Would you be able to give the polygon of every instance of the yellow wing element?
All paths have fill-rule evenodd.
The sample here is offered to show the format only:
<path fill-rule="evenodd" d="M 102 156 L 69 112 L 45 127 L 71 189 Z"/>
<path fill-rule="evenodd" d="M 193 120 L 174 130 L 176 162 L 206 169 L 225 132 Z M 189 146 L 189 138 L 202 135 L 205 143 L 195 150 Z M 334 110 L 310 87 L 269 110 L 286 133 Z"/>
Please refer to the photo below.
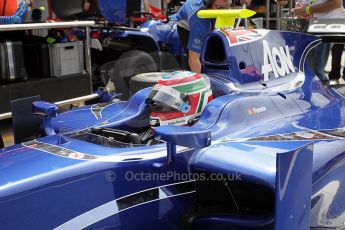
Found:
<path fill-rule="evenodd" d="M 202 10 L 197 13 L 197 16 L 201 18 L 216 18 L 215 29 L 221 28 L 225 28 L 234 27 L 236 17 L 237 18 L 247 18 L 252 16 L 257 13 L 256 12 L 251 10 L 245 9 L 222 9 L 218 10 Z"/>

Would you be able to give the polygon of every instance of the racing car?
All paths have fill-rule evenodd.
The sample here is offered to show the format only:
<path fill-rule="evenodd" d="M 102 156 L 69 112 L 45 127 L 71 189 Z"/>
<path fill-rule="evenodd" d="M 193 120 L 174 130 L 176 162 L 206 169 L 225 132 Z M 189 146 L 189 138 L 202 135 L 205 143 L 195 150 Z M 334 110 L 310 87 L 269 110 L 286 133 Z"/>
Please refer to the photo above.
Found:
<path fill-rule="evenodd" d="M 322 41 L 320 37 L 301 33 L 264 30 L 235 30 L 225 27 L 234 22 L 233 17 L 246 17 L 253 13 L 244 10 L 199 11 L 199 17 L 217 17 L 216 30 L 209 34 L 204 43 L 201 58 L 204 73 L 209 77 L 213 98 L 205 107 L 197 121 L 190 126 L 162 125 L 154 128 L 156 143 L 144 144 L 135 140 L 136 134 L 151 126 L 149 119 L 150 107 L 147 102 L 153 89 L 148 87 L 136 93 L 128 101 L 89 106 L 58 114 L 57 107 L 52 104 L 41 102 L 34 103 L 35 112 L 44 116 L 44 125 L 46 136 L 0 150 L 0 229 L 34 229 L 212 229 L 344 229 L 345 216 L 344 187 L 345 133 L 345 100 L 343 96 L 323 85 L 310 69 L 306 61 L 307 52 Z"/>
<path fill-rule="evenodd" d="M 137 85 L 142 85 L 145 80 L 137 79 L 133 84 L 130 80 L 135 74 L 178 69 L 183 68 L 186 64 L 185 52 L 180 42 L 175 23 L 163 21 L 163 14 L 140 12 L 141 1 L 131 0 L 104 0 L 90 1 L 91 5 L 94 9 L 89 12 L 84 12 L 82 7 L 84 0 L 52 0 L 52 8 L 54 12 L 60 19 L 69 20 L 74 19 L 83 20 L 87 19 L 96 21 L 96 25 L 91 29 L 91 53 L 93 77 L 93 87 L 95 90 L 99 87 L 115 88 L 118 92 L 122 94 L 122 99 L 128 99 L 132 92 L 136 92 Z M 85 32 L 81 29 L 76 28 L 69 32 L 83 40 L 85 37 Z M 133 18 L 139 20 L 135 23 L 141 22 L 140 27 L 136 28 L 128 27 L 128 24 L 133 24 Z M 157 8 L 151 7 L 152 12 L 159 10 Z"/>

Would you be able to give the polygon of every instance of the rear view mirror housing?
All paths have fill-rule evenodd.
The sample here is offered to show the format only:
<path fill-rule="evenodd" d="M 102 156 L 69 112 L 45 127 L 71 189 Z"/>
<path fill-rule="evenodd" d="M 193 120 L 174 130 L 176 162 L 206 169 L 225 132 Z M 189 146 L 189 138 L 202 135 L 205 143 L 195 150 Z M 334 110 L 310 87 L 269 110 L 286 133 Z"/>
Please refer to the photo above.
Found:
<path fill-rule="evenodd" d="M 34 114 L 43 116 L 43 128 L 46 135 L 53 135 L 56 133 L 55 132 L 52 126 L 51 119 L 52 117 L 56 117 L 58 113 L 58 106 L 52 103 L 47 102 L 43 101 L 36 101 L 32 103 L 32 110 Z"/>
<path fill-rule="evenodd" d="M 211 130 L 207 129 L 203 130 L 192 127 L 180 126 L 172 126 L 169 125 L 165 126 L 160 126 L 155 129 L 155 134 L 156 138 L 165 141 L 167 144 L 167 158 L 164 164 L 160 163 L 156 163 L 152 166 L 159 168 L 165 167 L 172 163 L 175 159 L 176 151 L 176 145 L 193 148 L 201 148 L 209 146 L 211 143 Z"/>

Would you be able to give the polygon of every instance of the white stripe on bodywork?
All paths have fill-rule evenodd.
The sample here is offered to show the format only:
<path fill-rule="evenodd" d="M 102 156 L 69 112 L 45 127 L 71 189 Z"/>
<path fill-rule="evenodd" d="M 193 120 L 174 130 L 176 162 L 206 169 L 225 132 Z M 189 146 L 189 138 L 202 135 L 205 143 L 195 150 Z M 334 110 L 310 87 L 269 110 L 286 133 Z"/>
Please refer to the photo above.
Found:
<path fill-rule="evenodd" d="M 94 224 L 111 216 L 119 213 L 126 210 L 149 203 L 161 200 L 167 198 L 173 197 L 190 194 L 195 192 L 196 190 L 183 193 L 172 195 L 168 195 L 164 193 L 161 189 L 163 187 L 179 184 L 193 182 L 193 180 L 187 181 L 165 185 L 163 186 L 155 187 L 127 195 L 111 201 L 95 208 L 74 218 L 53 229 L 57 230 L 82 229 L 90 226 Z M 159 199 L 157 199 L 146 202 L 141 203 L 124 209 L 120 211 L 117 204 L 117 201 L 126 197 L 134 195 L 143 192 L 157 188 L 159 189 Z"/>
<path fill-rule="evenodd" d="M 137 154 L 119 155 L 115 153 L 107 156 L 93 155 L 85 153 L 78 152 L 74 150 L 64 147 L 43 142 L 35 141 L 38 143 L 42 143 L 56 147 L 61 148 L 61 150 L 68 150 L 83 154 L 89 156 L 95 157 L 95 159 L 77 159 L 77 160 L 106 162 L 131 162 L 149 160 L 158 159 L 167 156 L 167 151 L 165 146 L 159 149 L 152 149 L 153 152 Z M 345 127 L 336 129 L 312 130 L 305 130 L 296 132 L 275 134 L 266 136 L 267 135 L 254 137 L 255 139 L 259 138 L 268 137 L 281 136 L 281 137 L 298 134 L 299 136 L 314 135 L 321 135 L 324 137 L 318 139 L 314 137 L 301 139 L 291 138 L 287 137 L 276 141 L 309 141 L 314 140 L 318 141 L 327 140 L 344 140 L 345 138 L 340 136 L 330 134 L 325 131 L 339 130 L 345 132 Z M 232 142 L 260 142 L 275 141 L 273 140 L 253 140 L 253 137 L 246 137 L 242 138 L 223 138 L 219 140 L 212 141 L 211 145 L 227 143 Z M 25 143 L 22 143 L 25 147 L 48 153 L 54 155 L 67 158 L 76 160 L 75 158 L 56 154 L 52 152 L 46 151 L 42 149 L 38 149 L 32 146 L 26 146 Z M 181 146 L 177 146 L 177 154 L 181 154 L 187 151 L 194 150 L 191 148 Z M 17 151 L 17 149 L 13 150 L 8 151 Z"/>
<path fill-rule="evenodd" d="M 93 114 L 96 119 L 98 120 L 102 118 L 102 110 L 111 105 L 113 105 L 113 103 L 112 103 L 108 105 L 103 107 L 96 107 L 99 106 L 98 104 L 92 105 L 90 109 L 92 114 Z M 98 115 L 97 113 L 98 111 Z"/>
<path fill-rule="evenodd" d="M 11 81 L 15 80 L 15 63 L 13 50 L 13 46 L 12 42 L 8 41 L 7 40 L 6 45 L 8 61 L 9 78 Z"/>
<path fill-rule="evenodd" d="M 114 155 L 104 156 L 96 159 L 93 161 L 110 162 L 120 162 L 127 161 L 125 162 L 139 161 L 157 159 L 163 157 L 164 157 L 167 155 L 167 151 L 165 146 L 165 150 L 151 153 L 141 154 L 121 156 Z M 177 148 L 176 153 L 177 151 L 177 154 L 183 153 L 187 151 L 192 150 L 192 148 L 185 147 L 181 146 L 176 146 Z"/>
<path fill-rule="evenodd" d="M 302 59 L 304 56 L 304 60 L 305 60 L 307 56 L 310 51 L 311 50 L 318 45 L 319 45 L 319 44 L 322 40 L 323 39 L 318 39 L 314 41 L 307 45 L 307 46 L 304 50 L 301 56 L 301 59 Z M 299 71 L 300 71 L 304 72 L 304 68 L 303 68 L 304 66 L 303 65 L 305 61 L 303 63 L 300 59 L 299 67 Z"/>
<path fill-rule="evenodd" d="M 279 196 L 280 200 L 284 200 L 282 199 L 284 198 L 288 183 L 289 182 L 293 167 L 294 167 L 297 157 L 300 151 L 300 149 L 293 154 L 293 158 L 292 159 L 286 176 L 285 179 L 283 178 L 279 175 L 277 179 L 278 179 L 279 191 Z M 285 180 L 284 181 L 283 187 L 281 187 L 281 180 Z M 279 166 L 278 170 L 280 168 L 280 164 Z"/>
<path fill-rule="evenodd" d="M 43 142 L 38 142 L 40 141 L 34 140 L 38 143 L 42 143 L 55 147 L 60 148 L 63 150 L 68 150 L 87 155 L 96 157 L 91 161 L 108 162 L 120 162 L 127 161 L 125 162 L 139 161 L 156 159 L 164 157 L 168 154 L 167 153 L 166 147 L 161 147 L 165 149 L 163 150 L 159 150 L 159 151 L 141 154 L 123 155 L 115 155 L 117 153 L 113 153 L 114 155 L 102 156 L 83 153 L 64 147 Z M 75 158 L 59 155 L 52 152 L 47 151 L 30 146 L 26 146 L 25 143 L 22 143 L 23 146 L 40 151 L 48 153 L 53 155 L 67 158 L 76 160 Z M 177 154 L 185 152 L 189 150 L 191 150 L 191 148 L 181 146 L 177 146 Z M 78 160 L 86 160 L 84 159 L 77 159 Z"/>
<path fill-rule="evenodd" d="M 160 187 L 159 189 L 159 199 L 163 199 L 168 198 L 168 196 Z"/>
<path fill-rule="evenodd" d="M 117 200 L 113 200 L 87 212 L 82 214 L 55 228 L 56 230 L 69 229 L 67 230 L 74 229 L 82 229 L 87 227 L 97 222 L 113 215 L 119 213 L 117 204 Z"/>

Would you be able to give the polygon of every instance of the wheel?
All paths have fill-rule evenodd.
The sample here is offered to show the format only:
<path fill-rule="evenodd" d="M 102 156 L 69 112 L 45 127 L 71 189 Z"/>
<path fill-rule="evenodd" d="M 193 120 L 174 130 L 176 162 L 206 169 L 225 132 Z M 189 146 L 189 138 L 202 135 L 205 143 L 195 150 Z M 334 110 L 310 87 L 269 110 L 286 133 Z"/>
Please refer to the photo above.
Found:
<path fill-rule="evenodd" d="M 4 148 L 4 143 L 1 133 L 0 134 L 0 149 L 3 148 Z"/>
<path fill-rule="evenodd" d="M 92 71 L 92 86 L 94 91 L 98 89 L 99 87 L 103 87 L 107 84 L 105 82 L 110 79 L 105 79 L 105 77 L 101 76 L 100 73 L 100 65 L 96 63 L 92 63 L 91 67 Z"/>
<path fill-rule="evenodd" d="M 168 74 L 168 72 L 153 72 L 149 73 L 145 73 L 136 75 L 131 78 L 129 84 L 129 88 L 131 93 L 133 94 L 137 92 L 142 89 L 155 85 L 159 79 L 160 80 L 164 75 Z"/>
<path fill-rule="evenodd" d="M 132 50 L 124 53 L 116 61 L 114 65 L 113 72 L 111 75 L 111 80 L 114 84 L 117 91 L 122 94 L 122 99 L 128 99 L 131 94 L 129 90 L 129 82 L 131 77 L 140 73 L 155 72 L 158 70 L 157 66 L 154 60 L 150 55 L 145 52 L 137 50 Z"/>

